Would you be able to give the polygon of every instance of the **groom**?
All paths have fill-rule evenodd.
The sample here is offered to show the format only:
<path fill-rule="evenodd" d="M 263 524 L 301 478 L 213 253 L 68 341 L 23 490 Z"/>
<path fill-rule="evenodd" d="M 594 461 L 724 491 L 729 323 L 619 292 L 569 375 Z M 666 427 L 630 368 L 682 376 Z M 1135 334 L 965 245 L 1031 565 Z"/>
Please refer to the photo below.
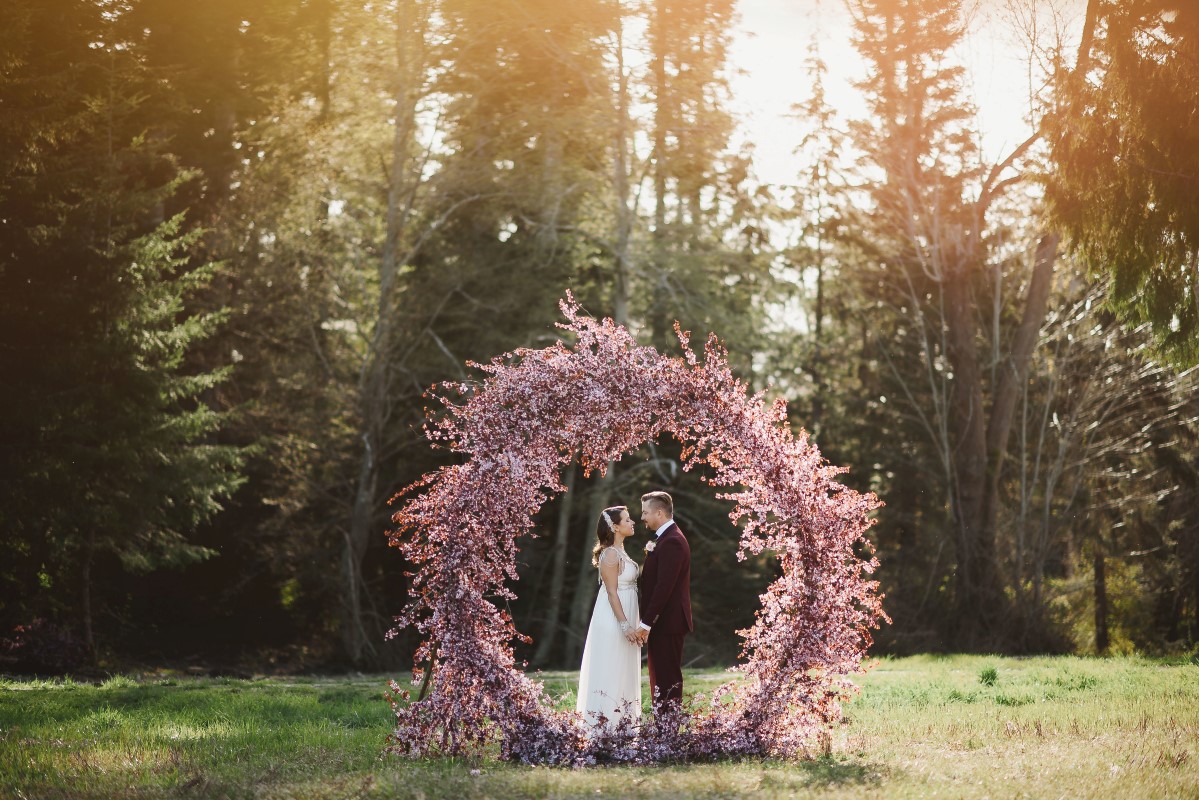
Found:
<path fill-rule="evenodd" d="M 687 540 L 673 519 L 673 500 L 666 492 L 651 492 L 642 496 L 642 520 L 656 538 L 650 541 L 640 580 L 641 612 L 639 636 L 642 643 L 648 643 L 648 660 L 651 689 L 655 696 L 655 714 L 661 714 L 672 703 L 678 710 L 682 700 L 682 653 L 685 635 L 694 630 L 690 600 L 690 548 Z"/>

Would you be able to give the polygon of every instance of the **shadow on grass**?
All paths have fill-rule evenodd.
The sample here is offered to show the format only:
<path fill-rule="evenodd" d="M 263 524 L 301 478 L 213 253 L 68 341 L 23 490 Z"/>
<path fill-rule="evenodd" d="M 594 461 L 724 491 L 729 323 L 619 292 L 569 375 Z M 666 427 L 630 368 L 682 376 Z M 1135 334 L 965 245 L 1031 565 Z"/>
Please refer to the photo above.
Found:
<path fill-rule="evenodd" d="M 583 769 L 530 767 L 485 760 L 425 759 L 409 762 L 401 760 L 388 762 L 379 774 L 379 782 L 369 796 L 434 800 L 458 800 L 524 798 L 552 798 L 559 800 L 593 797 L 599 795 L 660 800 L 683 797 L 707 800 L 736 797 L 780 798 L 829 792 L 839 798 L 875 792 L 903 775 L 892 767 L 843 754 L 805 762 L 749 759 L 654 766 L 628 766 L 608 765 Z"/>
<path fill-rule="evenodd" d="M 864 754 L 837 754 L 810 761 L 745 760 L 704 764 L 576 770 L 529 768 L 481 759 L 409 760 L 379 755 L 392 720 L 376 685 L 271 687 L 206 685 L 202 686 L 149 686 L 12 693 L 0 697 L 0 727 L 15 734 L 0 740 L 0 784 L 24 791 L 28 796 L 85 798 L 150 797 L 204 797 L 255 798 L 267 794 L 313 798 L 358 796 L 370 798 L 444 800 L 594 797 L 596 792 L 659 799 L 678 797 L 716 798 L 749 795 L 781 797 L 813 790 L 831 789 L 855 794 L 873 790 L 896 777 L 894 768 L 864 760 Z"/>
<path fill-rule="evenodd" d="M 391 719 L 378 687 L 364 687 L 358 692 L 301 686 L 278 689 L 243 686 L 141 686 L 104 689 L 91 687 L 0 692 L 0 786 L 38 797 L 103 798 L 186 796 L 255 798 L 270 789 L 317 786 L 305 796 L 349 796 L 356 791 L 340 793 L 345 776 L 364 776 L 375 767 Z"/>
<path fill-rule="evenodd" d="M 804 783 L 809 786 L 818 787 L 870 786 L 881 784 L 884 776 L 891 777 L 892 769 L 876 763 L 861 761 L 848 757 L 824 756 L 812 761 L 798 762 L 794 768 L 804 779 Z"/>

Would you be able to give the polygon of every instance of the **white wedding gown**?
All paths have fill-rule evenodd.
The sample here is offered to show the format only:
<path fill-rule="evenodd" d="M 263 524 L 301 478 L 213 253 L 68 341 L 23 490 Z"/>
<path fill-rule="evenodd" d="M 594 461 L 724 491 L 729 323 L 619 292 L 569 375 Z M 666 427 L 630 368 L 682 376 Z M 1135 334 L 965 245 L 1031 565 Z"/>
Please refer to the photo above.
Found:
<path fill-rule="evenodd" d="M 601 580 L 588 631 L 581 665 L 577 707 L 594 733 L 598 727 L 600 714 L 612 724 L 626 713 L 635 719 L 641 717 L 641 649 L 625 639 Z M 614 552 L 622 562 L 617 585 L 619 600 L 626 619 L 636 627 L 639 619 L 639 610 L 637 584 L 638 570 L 636 563 L 624 553 L 609 547 L 600 558 L 611 558 Z"/>

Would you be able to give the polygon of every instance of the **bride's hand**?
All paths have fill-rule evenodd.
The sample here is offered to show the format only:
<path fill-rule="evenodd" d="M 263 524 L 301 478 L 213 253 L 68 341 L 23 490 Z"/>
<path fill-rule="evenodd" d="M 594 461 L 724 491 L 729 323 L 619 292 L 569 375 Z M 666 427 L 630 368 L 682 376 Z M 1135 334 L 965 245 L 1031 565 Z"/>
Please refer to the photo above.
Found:
<path fill-rule="evenodd" d="M 631 644 L 640 647 L 641 643 L 640 638 L 635 630 L 631 630 L 627 632 L 626 631 L 625 636 L 626 640 Z"/>

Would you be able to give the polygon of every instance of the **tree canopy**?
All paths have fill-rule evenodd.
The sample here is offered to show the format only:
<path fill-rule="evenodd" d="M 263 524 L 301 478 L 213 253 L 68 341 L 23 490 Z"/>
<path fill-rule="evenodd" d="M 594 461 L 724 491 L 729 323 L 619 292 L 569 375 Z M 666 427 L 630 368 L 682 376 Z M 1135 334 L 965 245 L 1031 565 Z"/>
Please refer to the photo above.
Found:
<path fill-rule="evenodd" d="M 977 19 L 962 2 L 852 0 L 847 25 L 861 67 L 855 106 L 829 91 L 826 43 L 818 30 L 797 31 L 796 46 L 813 41 L 802 73 L 765 75 L 796 105 L 790 136 L 806 166 L 786 184 L 758 175 L 754 146 L 768 133 L 737 117 L 737 5 L 729 0 L 411 0 L 353 5 L 322 0 L 182 4 L 160 0 L 4 0 L 0 47 L 0 561 L 0 668 L 62 670 L 137 660 L 375 668 L 409 663 L 420 638 L 383 636 L 413 597 L 413 565 L 387 544 L 396 492 L 462 456 L 430 447 L 424 427 L 433 384 L 485 380 L 475 366 L 508 351 L 553 345 L 558 301 L 570 290 L 586 316 L 611 319 L 665 356 L 681 354 L 672 326 L 721 339 L 732 371 L 751 391 L 787 401 L 794 436 L 803 428 L 856 491 L 885 501 L 869 534 L 890 624 L 877 633 L 878 650 L 1186 650 L 1199 638 L 1199 474 L 1196 459 L 1196 247 L 1196 12 L 1181 2 L 1089 0 L 1079 29 L 1044 3 L 1015 4 L 1064 33 L 1052 46 L 1030 37 L 1030 140 L 987 162 L 963 53 Z M 683 471 L 684 445 L 664 435 L 590 475 L 572 458 L 560 465 L 564 491 L 542 507 L 513 567 L 521 589 L 505 611 L 533 643 L 515 642 L 514 658 L 539 666 L 576 667 L 596 584 L 589 554 L 598 511 L 657 487 L 673 493 L 693 545 L 697 629 L 688 654 L 698 664 L 729 664 L 777 565 L 766 553 L 732 561 L 741 533 L 700 473 Z"/>

